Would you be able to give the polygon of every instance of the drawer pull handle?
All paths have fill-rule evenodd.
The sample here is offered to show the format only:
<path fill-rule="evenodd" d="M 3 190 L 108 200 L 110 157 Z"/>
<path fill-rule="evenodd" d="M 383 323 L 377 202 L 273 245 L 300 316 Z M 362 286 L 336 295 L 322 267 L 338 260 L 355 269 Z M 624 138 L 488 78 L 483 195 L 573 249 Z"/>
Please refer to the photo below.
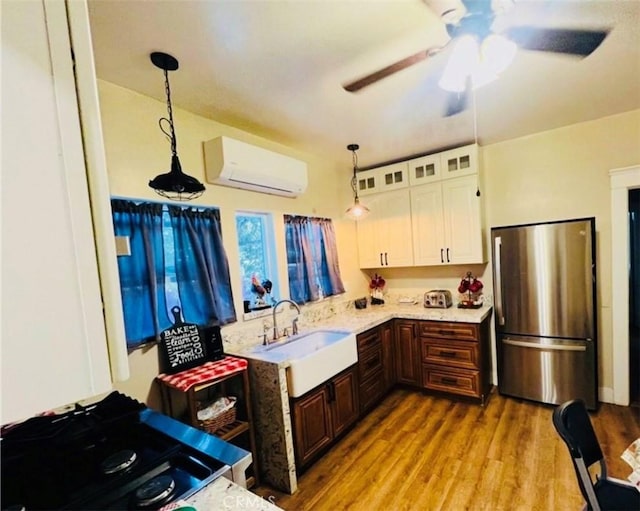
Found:
<path fill-rule="evenodd" d="M 453 330 L 446 330 L 440 329 L 442 330 L 439 330 L 440 335 L 455 335 L 455 331 Z"/>
<path fill-rule="evenodd" d="M 452 385 L 456 385 L 458 382 L 456 378 L 444 377 L 441 378 L 441 383 L 449 384 Z"/>
<path fill-rule="evenodd" d="M 379 358 L 377 357 L 369 361 L 365 364 L 367 370 L 373 367 L 381 365 L 381 362 Z"/>
<path fill-rule="evenodd" d="M 452 351 L 439 351 L 440 355 L 444 357 L 451 357 L 455 358 L 457 355 L 457 353 Z"/>

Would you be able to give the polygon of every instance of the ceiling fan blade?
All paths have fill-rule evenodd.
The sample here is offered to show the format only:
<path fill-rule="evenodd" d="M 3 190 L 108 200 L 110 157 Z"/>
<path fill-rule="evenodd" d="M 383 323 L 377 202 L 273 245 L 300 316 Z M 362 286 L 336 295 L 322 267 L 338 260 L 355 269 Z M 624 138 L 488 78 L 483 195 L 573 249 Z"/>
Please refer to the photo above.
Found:
<path fill-rule="evenodd" d="M 543 28 L 528 26 L 516 26 L 506 29 L 506 35 L 521 48 L 529 50 L 561 53 L 585 57 L 595 51 L 608 34 L 609 30 L 591 30 L 569 29 Z"/>
<path fill-rule="evenodd" d="M 459 114 L 467 108 L 468 99 L 471 93 L 472 85 L 471 77 L 469 76 L 466 81 L 464 90 L 459 92 L 450 92 L 448 96 L 444 117 L 450 117 Z"/>
<path fill-rule="evenodd" d="M 343 86 L 344 89 L 349 92 L 356 92 L 393 74 L 429 58 L 439 52 L 443 48 L 437 47 L 424 50 L 403 59 L 350 83 Z"/>

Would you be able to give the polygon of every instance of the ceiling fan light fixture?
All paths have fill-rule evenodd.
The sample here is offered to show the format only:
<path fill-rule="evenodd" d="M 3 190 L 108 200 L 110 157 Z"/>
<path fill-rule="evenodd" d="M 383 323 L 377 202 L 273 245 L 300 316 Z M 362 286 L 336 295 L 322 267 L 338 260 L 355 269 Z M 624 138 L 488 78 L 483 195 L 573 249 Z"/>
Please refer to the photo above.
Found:
<path fill-rule="evenodd" d="M 352 206 L 347 209 L 345 213 L 347 217 L 353 220 L 360 220 L 366 217 L 370 212 L 369 208 L 360 202 L 357 191 L 357 178 L 356 174 L 358 169 L 357 160 L 357 155 L 356 151 L 360 148 L 358 144 L 348 144 L 347 149 L 352 152 L 353 169 L 353 173 L 351 181 L 351 185 L 354 196 L 354 202 Z"/>
<path fill-rule="evenodd" d="M 468 76 L 470 77 L 472 88 L 477 89 L 492 82 L 498 78 L 499 74 L 509 67 L 517 51 L 517 45 L 503 36 L 496 34 L 490 34 L 479 43 L 477 38 L 472 35 L 460 36 L 456 42 L 439 83 L 440 88 L 448 91 L 460 93 L 465 91 Z"/>
<path fill-rule="evenodd" d="M 517 45 L 512 41 L 499 34 L 491 34 L 483 40 L 480 49 L 480 59 L 482 67 L 486 67 L 492 73 L 496 75 L 500 74 L 508 68 L 512 62 L 517 52 Z"/>
<path fill-rule="evenodd" d="M 159 175 L 149 181 L 149 186 L 162 196 L 171 200 L 182 201 L 191 200 L 201 196 L 206 188 L 195 178 L 183 173 L 177 152 L 177 144 L 172 111 L 171 94 L 167 71 L 173 71 L 179 68 L 178 61 L 173 56 L 160 52 L 154 52 L 149 56 L 153 64 L 164 71 L 168 118 L 160 118 L 159 123 L 160 129 L 167 137 L 171 144 L 172 159 L 170 172 Z M 164 129 L 163 122 L 167 123 L 169 130 Z"/>
<path fill-rule="evenodd" d="M 465 89 L 467 76 L 472 75 L 479 66 L 479 47 L 476 37 L 469 35 L 463 35 L 456 41 L 444 71 L 439 81 L 440 88 L 448 91 L 462 93 Z"/>

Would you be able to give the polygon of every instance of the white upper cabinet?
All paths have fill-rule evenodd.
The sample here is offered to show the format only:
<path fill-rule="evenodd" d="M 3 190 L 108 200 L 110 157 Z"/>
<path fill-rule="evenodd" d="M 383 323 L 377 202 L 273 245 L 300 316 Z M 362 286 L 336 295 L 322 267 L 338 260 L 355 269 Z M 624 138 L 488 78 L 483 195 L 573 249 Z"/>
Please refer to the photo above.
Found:
<path fill-rule="evenodd" d="M 5 2 L 2 7 L 2 146 L 2 311 L 1 364 L 3 388 L 0 424 L 20 420 L 46 410 L 100 394 L 111 389 L 111 371 L 107 337 L 108 327 L 126 355 L 121 305 L 117 296 L 115 311 L 120 307 L 120 319 L 105 320 L 95 234 L 94 195 L 90 198 L 86 161 L 92 157 L 85 149 L 80 119 L 69 30 L 85 44 L 91 44 L 69 25 L 80 20 L 88 34 L 88 16 L 84 2 L 45 1 L 41 2 Z M 102 202 L 108 204 L 108 191 Z"/>
<path fill-rule="evenodd" d="M 422 186 L 411 189 L 411 199 L 414 253 L 414 265 L 472 264 L 484 262 L 480 200 L 478 194 L 478 182 L 476 174 Z"/>
<path fill-rule="evenodd" d="M 411 189 L 412 225 L 412 233 L 415 265 L 439 265 L 444 263 L 445 259 L 444 251 L 446 246 L 444 226 L 442 188 L 441 183 L 437 182 Z"/>
<path fill-rule="evenodd" d="M 372 211 L 365 219 L 358 221 L 357 226 L 359 257 L 359 264 L 361 268 L 404 267 L 413 265 L 413 254 L 411 230 L 411 211 L 409 193 L 409 189 L 405 189 L 369 196 L 364 204 Z"/>
<path fill-rule="evenodd" d="M 435 154 L 421 157 L 408 161 L 409 182 L 410 186 L 415 186 L 441 180 L 441 158 L 440 154 Z"/>
<path fill-rule="evenodd" d="M 372 210 L 368 218 L 358 223 L 359 262 L 361 268 L 369 268 L 466 264 L 478 264 L 486 262 L 482 234 L 482 212 L 479 185 L 479 147 L 475 144 L 443 152 L 416 158 L 396 165 L 377 168 L 361 173 L 363 181 L 371 179 L 371 186 L 363 185 L 358 190 L 362 196 L 365 189 L 369 194 L 363 202 Z M 410 186 L 393 192 L 375 193 L 384 191 L 384 186 Z M 394 172 L 398 172 L 398 183 L 393 180 Z M 406 179 L 400 179 L 404 170 L 406 164 Z"/>
<path fill-rule="evenodd" d="M 356 183 L 357 189 L 359 196 L 363 196 L 381 191 L 380 183 L 378 177 L 377 169 L 371 169 L 371 170 L 356 172 Z"/>
<path fill-rule="evenodd" d="M 440 153 L 442 178 L 443 179 L 460 177 L 479 173 L 479 152 L 477 143 L 465 146 Z"/>
<path fill-rule="evenodd" d="M 365 196 L 371 194 L 405 188 L 409 186 L 408 165 L 406 161 L 398 163 L 363 171 L 357 173 L 357 186 L 359 196 Z"/>
<path fill-rule="evenodd" d="M 481 199 L 478 195 L 479 191 L 477 174 L 464 177 L 442 181 L 442 188 L 445 241 L 445 251 L 444 258 L 447 264 L 472 264 L 485 262 L 482 237 Z"/>

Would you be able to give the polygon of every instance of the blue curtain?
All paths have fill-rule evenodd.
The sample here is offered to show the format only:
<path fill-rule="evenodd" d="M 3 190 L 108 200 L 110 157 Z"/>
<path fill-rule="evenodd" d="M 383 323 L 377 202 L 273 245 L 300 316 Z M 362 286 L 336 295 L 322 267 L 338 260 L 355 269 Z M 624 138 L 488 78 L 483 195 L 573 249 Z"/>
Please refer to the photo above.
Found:
<path fill-rule="evenodd" d="M 219 211 L 215 209 L 200 210 L 168 206 L 174 238 L 176 274 L 184 321 L 204 325 L 221 325 L 236 321 L 232 295 L 228 262 L 222 241 Z"/>
<path fill-rule="evenodd" d="M 312 224 L 316 230 L 316 236 L 319 241 L 319 255 L 320 263 L 319 278 L 324 292 L 326 296 L 344 293 L 345 289 L 341 277 L 339 266 L 336 241 L 334 227 L 330 219 L 313 219 Z"/>
<path fill-rule="evenodd" d="M 311 229 L 306 217 L 284 215 L 286 242 L 290 298 L 295 302 L 301 304 L 318 299 L 319 295 L 313 261 Z"/>
<path fill-rule="evenodd" d="M 326 219 L 285 215 L 284 219 L 290 294 L 291 299 L 298 303 L 305 303 L 320 299 L 320 290 L 325 297 L 345 292 L 340 275 L 334 229 L 330 219 Z"/>
<path fill-rule="evenodd" d="M 134 348 L 145 342 L 159 340 L 160 333 L 172 324 L 167 316 L 164 289 L 164 264 L 162 230 L 162 204 L 136 204 L 130 201 L 114 199 L 111 202 L 112 206 L 115 235 L 129 237 L 131 256 L 118 256 L 118 264 L 127 344 L 129 348 Z"/>

